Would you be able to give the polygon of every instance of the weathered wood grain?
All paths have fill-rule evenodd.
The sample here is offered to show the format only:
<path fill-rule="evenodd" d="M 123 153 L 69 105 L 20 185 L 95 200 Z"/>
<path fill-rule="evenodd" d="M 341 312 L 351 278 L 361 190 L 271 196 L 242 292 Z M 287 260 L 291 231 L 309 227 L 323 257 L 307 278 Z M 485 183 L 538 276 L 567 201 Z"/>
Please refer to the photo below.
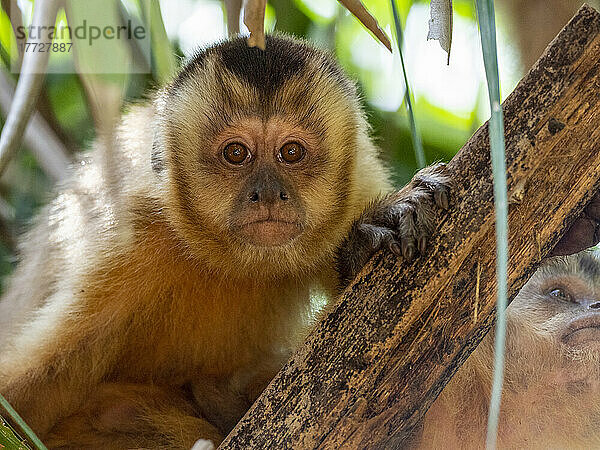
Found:
<path fill-rule="evenodd" d="M 389 448 L 399 445 L 494 322 L 495 292 L 495 234 L 487 125 L 482 126 L 448 165 L 455 184 L 450 213 L 440 213 L 439 233 L 427 255 L 409 263 L 398 262 L 391 254 L 378 253 L 341 297 L 332 311 L 319 325 L 224 442 L 221 448 L 354 448 Z M 508 171 L 510 260 L 508 278 L 510 299 L 514 297 L 543 257 L 549 252 L 600 185 L 600 14 L 585 5 L 551 44 L 543 56 L 504 103 Z"/>

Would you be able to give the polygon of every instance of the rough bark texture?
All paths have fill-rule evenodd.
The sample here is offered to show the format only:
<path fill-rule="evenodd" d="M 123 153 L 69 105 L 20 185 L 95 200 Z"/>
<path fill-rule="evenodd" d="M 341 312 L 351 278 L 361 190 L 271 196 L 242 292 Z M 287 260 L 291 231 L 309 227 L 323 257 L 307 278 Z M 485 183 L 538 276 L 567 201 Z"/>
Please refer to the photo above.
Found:
<path fill-rule="evenodd" d="M 388 448 L 398 446 L 414 427 L 441 390 L 495 321 L 495 233 L 487 124 L 481 127 L 448 166 L 455 184 L 450 213 L 440 213 L 439 233 L 426 255 L 406 264 L 387 253 L 378 253 L 345 292 L 327 316 L 227 438 L 220 448 Z M 600 186 L 600 13 L 585 5 L 551 44 L 542 57 L 504 103 L 508 171 L 510 247 L 509 295 L 512 299 Z"/>

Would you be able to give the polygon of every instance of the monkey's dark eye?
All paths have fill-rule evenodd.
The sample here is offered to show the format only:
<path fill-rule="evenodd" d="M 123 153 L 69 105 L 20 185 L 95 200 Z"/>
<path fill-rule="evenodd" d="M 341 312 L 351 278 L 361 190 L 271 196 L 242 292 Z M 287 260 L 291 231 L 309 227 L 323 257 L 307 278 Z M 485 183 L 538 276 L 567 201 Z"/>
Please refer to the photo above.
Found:
<path fill-rule="evenodd" d="M 550 290 L 548 294 L 549 296 L 558 300 L 565 301 L 573 301 L 571 294 L 569 293 L 565 290 L 561 288 L 556 288 L 551 290 Z"/>
<path fill-rule="evenodd" d="M 291 142 L 286 144 L 280 149 L 279 156 L 280 160 L 286 163 L 290 164 L 298 162 L 303 159 L 305 154 L 305 150 L 303 146 L 296 142 Z"/>
<path fill-rule="evenodd" d="M 243 163 L 247 160 L 250 155 L 249 150 L 243 145 L 239 143 L 230 143 L 224 148 L 223 153 L 224 157 L 226 161 L 232 164 L 239 165 Z"/>

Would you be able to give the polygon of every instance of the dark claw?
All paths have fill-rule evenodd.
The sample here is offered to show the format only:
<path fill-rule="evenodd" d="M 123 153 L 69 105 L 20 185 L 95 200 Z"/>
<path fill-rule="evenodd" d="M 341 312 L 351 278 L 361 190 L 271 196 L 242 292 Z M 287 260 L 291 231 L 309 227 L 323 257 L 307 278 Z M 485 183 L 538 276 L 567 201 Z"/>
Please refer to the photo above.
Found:
<path fill-rule="evenodd" d="M 434 199 L 437 206 L 445 210 L 449 210 L 449 201 L 448 194 L 444 188 L 440 188 L 442 189 L 435 190 L 434 193 Z"/>
<path fill-rule="evenodd" d="M 402 251 L 401 247 L 398 243 L 394 241 L 395 242 L 390 243 L 389 247 L 393 254 L 394 253 L 396 256 L 401 257 L 402 255 Z"/>
<path fill-rule="evenodd" d="M 418 241 L 418 248 L 420 253 L 423 254 L 426 252 L 427 244 L 427 238 L 425 237 L 421 237 Z"/>
<path fill-rule="evenodd" d="M 404 258 L 408 261 L 412 260 L 415 254 L 415 248 L 414 244 L 406 239 L 402 241 L 402 251 Z"/>

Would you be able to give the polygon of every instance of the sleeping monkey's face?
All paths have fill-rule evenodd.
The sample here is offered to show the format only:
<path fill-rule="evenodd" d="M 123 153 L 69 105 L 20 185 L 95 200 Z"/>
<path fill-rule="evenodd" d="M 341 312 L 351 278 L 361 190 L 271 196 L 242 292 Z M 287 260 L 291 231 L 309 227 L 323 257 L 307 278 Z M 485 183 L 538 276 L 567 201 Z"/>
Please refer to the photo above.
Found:
<path fill-rule="evenodd" d="M 600 252 L 582 252 L 571 256 L 553 258 L 542 265 L 521 290 L 507 310 L 506 375 L 512 384 L 537 377 L 554 382 L 569 382 L 574 380 L 589 379 L 597 381 L 600 377 Z M 493 351 L 492 337 L 486 338 L 487 364 L 491 364 Z"/>
<path fill-rule="evenodd" d="M 531 331 L 551 339 L 553 345 L 566 351 L 584 349 L 600 351 L 600 253 L 586 251 L 575 255 L 555 258 L 546 262 L 523 288 L 509 308 L 509 318 L 516 323 L 526 323 Z"/>
<path fill-rule="evenodd" d="M 574 255 L 547 259 L 524 286 L 507 309 L 507 328 L 505 354 L 505 384 L 511 392 L 521 392 L 533 386 L 553 386 L 552 395 L 564 397 L 580 390 L 583 385 L 591 386 L 596 394 L 600 385 L 600 252 L 585 251 Z M 494 334 L 492 330 L 486 337 L 472 357 L 488 380 L 492 379 L 494 355 Z M 543 405 L 546 400 L 542 398 L 539 403 Z"/>
<path fill-rule="evenodd" d="M 197 54 L 165 91 L 160 109 L 164 126 L 162 137 L 169 176 L 177 190 L 173 194 L 178 205 L 178 224 L 184 223 L 185 240 L 205 247 L 271 257 L 288 256 L 292 250 L 299 257 L 311 257 L 325 239 L 328 246 L 347 231 L 349 220 L 349 203 L 352 193 L 351 180 L 360 134 L 366 135 L 366 127 L 354 87 L 328 55 L 297 40 L 276 36 L 267 38 L 265 51 L 248 47 L 244 38 L 224 42 Z"/>

